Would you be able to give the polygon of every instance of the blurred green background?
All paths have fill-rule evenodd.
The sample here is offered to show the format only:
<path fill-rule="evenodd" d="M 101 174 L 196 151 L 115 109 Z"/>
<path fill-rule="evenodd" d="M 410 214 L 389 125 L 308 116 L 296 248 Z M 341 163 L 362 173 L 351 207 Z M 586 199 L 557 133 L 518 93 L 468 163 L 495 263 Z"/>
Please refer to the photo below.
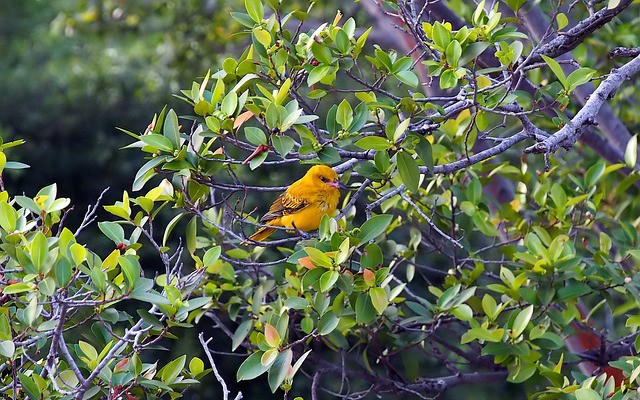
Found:
<path fill-rule="evenodd" d="M 27 143 L 11 153 L 10 157 L 31 165 L 31 169 L 7 177 L 9 187 L 33 195 L 41 187 L 57 181 L 60 195 L 71 198 L 76 207 L 71 223 L 81 218 L 86 205 L 92 203 L 106 186 L 112 186 L 109 199 L 115 199 L 123 189 L 130 188 L 134 173 L 143 161 L 136 153 L 118 148 L 131 142 L 131 138 L 115 129 L 119 127 L 141 133 L 166 103 L 180 111 L 187 111 L 186 104 L 172 97 L 179 89 L 190 87 L 192 81 L 218 66 L 222 55 L 233 53 L 233 47 L 242 45 L 243 39 L 229 40 L 230 33 L 240 30 L 228 13 L 240 5 L 238 1 L 210 0 L 127 1 L 121 0 L 0 0 L 0 135 L 6 141 L 22 137 Z"/>

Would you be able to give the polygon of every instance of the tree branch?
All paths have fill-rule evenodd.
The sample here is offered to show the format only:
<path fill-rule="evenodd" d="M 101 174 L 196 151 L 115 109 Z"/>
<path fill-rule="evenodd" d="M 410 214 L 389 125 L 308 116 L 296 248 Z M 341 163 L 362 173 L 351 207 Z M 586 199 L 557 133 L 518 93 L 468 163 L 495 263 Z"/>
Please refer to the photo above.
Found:
<path fill-rule="evenodd" d="M 617 7 L 609 9 L 605 7 L 587 18 L 581 21 L 568 31 L 539 47 L 533 56 L 529 58 L 529 63 L 535 63 L 543 61 L 541 55 L 547 55 L 553 59 L 574 49 L 595 31 L 609 22 L 617 15 L 623 11 L 632 4 L 633 0 L 621 0 Z"/>
<path fill-rule="evenodd" d="M 571 146 L 582 134 L 585 126 L 593 123 L 593 119 L 605 102 L 614 96 L 616 91 L 623 83 L 626 80 L 640 71 L 640 56 L 638 56 L 617 70 L 612 70 L 608 78 L 604 80 L 594 92 L 585 105 L 574 117 L 571 121 L 560 130 L 546 139 L 531 146 L 525 149 L 525 153 L 544 153 L 546 154 L 554 152 L 561 146 Z"/>

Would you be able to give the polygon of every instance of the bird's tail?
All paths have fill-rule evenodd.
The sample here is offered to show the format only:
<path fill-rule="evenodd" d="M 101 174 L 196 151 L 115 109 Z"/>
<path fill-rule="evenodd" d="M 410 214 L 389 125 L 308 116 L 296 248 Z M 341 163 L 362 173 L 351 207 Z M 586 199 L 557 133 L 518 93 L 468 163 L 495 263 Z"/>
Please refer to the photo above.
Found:
<path fill-rule="evenodd" d="M 252 235 L 246 240 L 242 242 L 243 245 L 247 245 L 251 243 L 252 239 L 254 241 L 263 241 L 269 237 L 272 233 L 276 231 L 276 229 L 275 228 L 265 227 L 261 227 Z"/>

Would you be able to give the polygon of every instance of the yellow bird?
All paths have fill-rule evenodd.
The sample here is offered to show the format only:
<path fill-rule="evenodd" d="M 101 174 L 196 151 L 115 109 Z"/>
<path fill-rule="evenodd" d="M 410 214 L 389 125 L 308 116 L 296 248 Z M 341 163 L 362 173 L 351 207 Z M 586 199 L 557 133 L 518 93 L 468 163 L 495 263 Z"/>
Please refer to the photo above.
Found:
<path fill-rule="evenodd" d="M 308 231 L 314 230 L 318 228 L 323 215 L 332 215 L 336 211 L 340 195 L 340 189 L 347 189 L 345 185 L 339 181 L 337 173 L 327 165 L 316 165 L 309 169 L 303 177 L 294 183 L 283 193 L 277 198 L 268 211 L 259 221 L 265 224 L 276 227 L 283 227 Z M 277 229 L 266 226 L 257 230 L 247 241 L 262 241 L 269 237 Z"/>

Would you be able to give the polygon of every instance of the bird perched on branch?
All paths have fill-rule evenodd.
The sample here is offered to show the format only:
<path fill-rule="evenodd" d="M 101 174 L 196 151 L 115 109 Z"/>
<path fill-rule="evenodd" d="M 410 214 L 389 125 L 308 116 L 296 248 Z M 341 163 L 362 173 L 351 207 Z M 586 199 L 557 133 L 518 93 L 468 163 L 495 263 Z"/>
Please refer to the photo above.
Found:
<path fill-rule="evenodd" d="M 243 243 L 247 244 L 251 241 L 262 241 L 269 237 L 277 229 L 268 226 L 291 228 L 309 232 L 318 228 L 323 215 L 331 215 L 336 211 L 340 195 L 340 189 L 347 189 L 345 185 L 339 181 L 337 173 L 330 167 L 326 165 L 317 165 L 310 168 L 302 178 L 295 182 L 283 193 L 279 196 L 271 206 L 268 212 L 259 221 L 267 225 L 259 229 Z"/>

